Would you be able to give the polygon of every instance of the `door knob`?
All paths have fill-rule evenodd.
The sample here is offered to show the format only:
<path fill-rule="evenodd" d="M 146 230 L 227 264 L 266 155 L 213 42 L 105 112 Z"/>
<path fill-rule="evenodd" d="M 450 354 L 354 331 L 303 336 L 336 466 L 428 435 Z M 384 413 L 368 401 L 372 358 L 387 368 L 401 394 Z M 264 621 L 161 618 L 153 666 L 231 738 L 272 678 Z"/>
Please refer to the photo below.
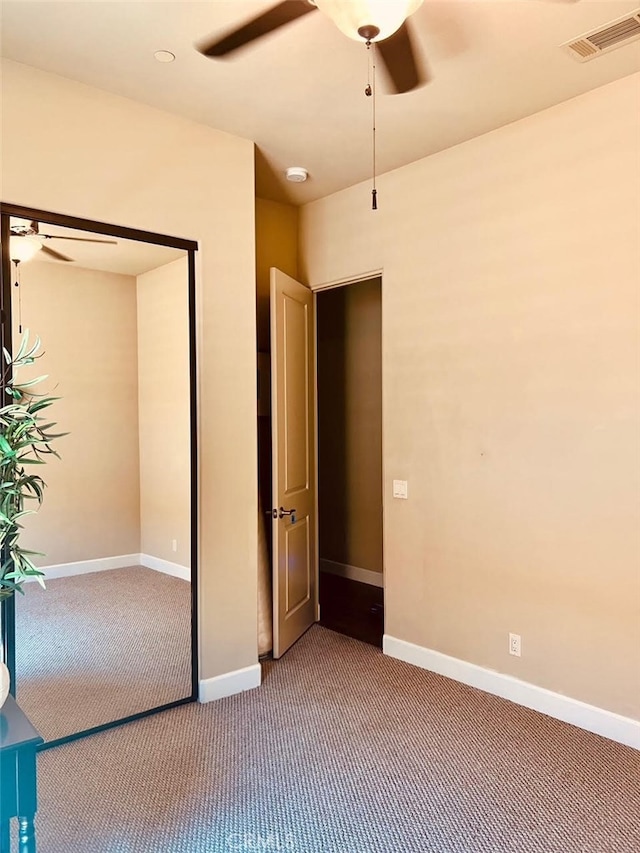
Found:
<path fill-rule="evenodd" d="M 286 516 L 292 517 L 291 518 L 292 523 L 295 523 L 296 519 L 295 514 L 297 509 L 293 508 L 287 511 L 282 507 L 279 509 L 273 509 L 265 511 L 265 515 L 272 517 L 273 519 L 282 518 Z"/>

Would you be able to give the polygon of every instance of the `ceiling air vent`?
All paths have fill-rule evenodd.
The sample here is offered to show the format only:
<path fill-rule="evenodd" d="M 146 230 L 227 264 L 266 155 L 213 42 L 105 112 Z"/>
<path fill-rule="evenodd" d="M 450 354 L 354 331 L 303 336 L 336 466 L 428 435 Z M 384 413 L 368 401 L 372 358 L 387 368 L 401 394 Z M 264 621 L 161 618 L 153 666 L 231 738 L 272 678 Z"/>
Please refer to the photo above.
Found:
<path fill-rule="evenodd" d="M 581 62 L 585 62 L 612 50 L 630 43 L 640 38 L 640 8 L 633 13 L 611 22 L 605 26 L 565 43 L 561 47 L 568 51 L 572 57 Z"/>

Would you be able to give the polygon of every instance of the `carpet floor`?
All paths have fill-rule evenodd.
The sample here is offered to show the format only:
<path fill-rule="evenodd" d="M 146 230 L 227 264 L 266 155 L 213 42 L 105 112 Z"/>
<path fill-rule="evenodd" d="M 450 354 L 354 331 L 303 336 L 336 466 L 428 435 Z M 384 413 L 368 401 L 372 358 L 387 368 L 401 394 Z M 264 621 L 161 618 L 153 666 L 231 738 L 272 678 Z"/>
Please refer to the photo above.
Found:
<path fill-rule="evenodd" d="M 234 851 L 290 851 L 294 853 L 637 853 L 640 849 L 640 753 L 519 706 L 382 655 L 380 650 L 315 625 L 281 660 L 264 665 L 262 688 L 205 705 L 188 705 L 39 754 L 40 809 L 36 820 L 40 853 L 230 853 Z"/>
<path fill-rule="evenodd" d="M 16 597 L 16 698 L 42 736 L 49 741 L 191 695 L 191 611 L 189 582 L 139 566 L 73 576 L 47 581 L 46 591 L 34 583 L 25 585 L 25 595 Z"/>

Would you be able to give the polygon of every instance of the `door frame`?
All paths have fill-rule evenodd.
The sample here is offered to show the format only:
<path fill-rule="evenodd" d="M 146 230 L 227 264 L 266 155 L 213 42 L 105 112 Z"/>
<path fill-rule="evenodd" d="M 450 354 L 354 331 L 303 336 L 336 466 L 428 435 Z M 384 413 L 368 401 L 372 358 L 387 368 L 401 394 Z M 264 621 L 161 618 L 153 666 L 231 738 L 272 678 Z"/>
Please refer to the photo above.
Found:
<path fill-rule="evenodd" d="M 308 285 L 313 294 L 315 334 L 314 359 L 314 415 L 316 427 L 315 434 L 315 450 L 316 492 L 315 500 L 316 524 L 316 554 L 318 601 L 316 621 L 320 621 L 319 587 L 320 583 L 319 530 L 319 495 L 318 436 L 318 369 L 317 298 L 320 293 L 340 288 L 363 283 L 375 279 L 380 279 L 381 319 L 381 345 L 384 340 L 384 269 L 368 271 L 360 275 L 353 275 L 323 283 L 313 284 Z M 386 625 L 386 541 L 385 530 L 386 506 L 385 435 L 384 417 L 385 405 L 385 382 L 384 349 L 382 345 L 381 386 L 381 396 L 382 484 L 382 585 L 384 605 L 384 617 Z"/>
<path fill-rule="evenodd" d="M 190 633 L 191 663 L 190 693 L 183 698 L 69 735 L 43 743 L 37 750 L 43 750 L 118 726 L 175 707 L 197 701 L 199 683 L 198 604 L 199 502 L 198 464 L 197 353 L 195 252 L 199 249 L 196 241 L 33 208 L 0 201 L 0 341 L 9 352 L 13 352 L 12 331 L 11 261 L 9 252 L 10 218 L 15 217 L 116 237 L 181 249 L 187 253 L 187 273 L 189 376 L 190 398 L 189 408 L 190 422 L 190 497 L 191 629 Z M 15 665 L 15 595 L 0 602 L 1 615 L 0 656 L 9 669 L 11 678 L 11 693 L 15 695 L 16 678 Z M 0 392 L 4 397 L 4 389 L 0 380 Z"/>

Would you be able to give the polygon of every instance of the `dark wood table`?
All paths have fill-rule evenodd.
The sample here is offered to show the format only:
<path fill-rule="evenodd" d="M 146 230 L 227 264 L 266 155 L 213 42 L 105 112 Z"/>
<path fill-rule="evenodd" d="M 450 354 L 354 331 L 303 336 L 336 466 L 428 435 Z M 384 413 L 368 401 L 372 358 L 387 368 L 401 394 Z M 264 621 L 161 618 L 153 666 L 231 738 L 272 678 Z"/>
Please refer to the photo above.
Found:
<path fill-rule="evenodd" d="M 36 846 L 34 822 L 37 804 L 36 749 L 44 741 L 15 701 L 14 697 L 10 695 L 0 710 L 0 853 L 10 853 L 10 819 L 16 817 L 18 820 L 20 853 L 36 853 Z"/>

